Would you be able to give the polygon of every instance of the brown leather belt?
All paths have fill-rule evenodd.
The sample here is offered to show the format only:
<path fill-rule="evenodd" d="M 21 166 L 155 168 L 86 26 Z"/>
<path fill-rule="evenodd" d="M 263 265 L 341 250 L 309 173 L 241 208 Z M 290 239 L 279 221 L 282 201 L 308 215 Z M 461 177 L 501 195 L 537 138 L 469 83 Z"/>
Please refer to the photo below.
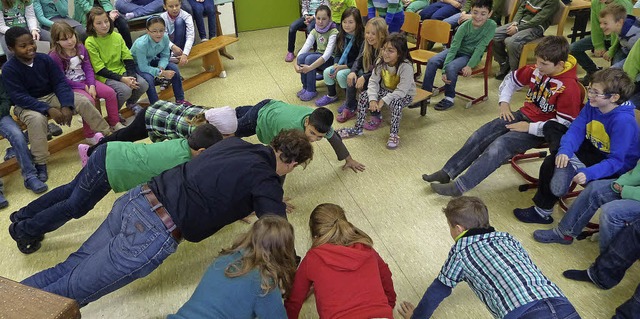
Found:
<path fill-rule="evenodd" d="M 163 205 L 159 202 L 157 198 L 147 184 L 143 184 L 141 188 L 144 195 L 147 200 L 151 206 L 151 208 L 162 221 L 166 228 L 170 233 L 173 238 L 179 243 L 183 239 L 181 231 L 173 221 L 171 217 Z"/>

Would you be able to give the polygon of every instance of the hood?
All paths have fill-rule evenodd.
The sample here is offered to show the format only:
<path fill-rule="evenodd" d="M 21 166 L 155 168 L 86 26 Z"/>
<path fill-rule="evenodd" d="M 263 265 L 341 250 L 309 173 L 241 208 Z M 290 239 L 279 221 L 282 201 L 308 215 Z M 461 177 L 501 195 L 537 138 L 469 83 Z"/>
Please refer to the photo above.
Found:
<path fill-rule="evenodd" d="M 612 110 L 609 114 L 620 113 L 628 113 L 635 117 L 635 105 L 630 100 L 623 103 L 617 107 Z"/>
<path fill-rule="evenodd" d="M 563 79 L 568 78 L 572 78 L 576 79 L 577 77 L 577 60 L 572 55 L 568 55 L 567 62 L 566 60 L 562 71 L 552 76 L 554 78 Z"/>
<path fill-rule="evenodd" d="M 368 259 L 373 257 L 374 251 L 370 246 L 358 243 L 351 246 L 344 246 L 329 244 L 324 244 L 313 249 L 313 251 L 320 259 L 324 263 L 331 268 L 338 271 L 353 271 L 359 269 Z"/>

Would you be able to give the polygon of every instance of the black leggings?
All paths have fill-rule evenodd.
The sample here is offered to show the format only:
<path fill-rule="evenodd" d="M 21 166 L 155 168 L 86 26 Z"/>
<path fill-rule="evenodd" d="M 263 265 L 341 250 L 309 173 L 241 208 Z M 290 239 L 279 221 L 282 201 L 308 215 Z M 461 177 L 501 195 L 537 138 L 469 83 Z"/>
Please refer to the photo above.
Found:
<path fill-rule="evenodd" d="M 105 143 L 113 141 L 124 141 L 133 142 L 145 139 L 149 136 L 146 129 L 145 118 L 145 110 L 141 110 L 135 117 L 132 123 L 126 127 L 117 131 L 110 135 L 102 139 L 96 144 L 92 146 L 88 149 L 87 154 L 90 156 L 95 149 L 99 146 Z"/>

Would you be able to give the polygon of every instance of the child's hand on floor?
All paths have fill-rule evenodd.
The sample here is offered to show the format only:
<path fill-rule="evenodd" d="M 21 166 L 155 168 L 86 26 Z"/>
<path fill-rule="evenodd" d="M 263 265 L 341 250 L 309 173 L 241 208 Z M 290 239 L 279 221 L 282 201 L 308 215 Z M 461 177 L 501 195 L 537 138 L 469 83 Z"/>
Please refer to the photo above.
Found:
<path fill-rule="evenodd" d="M 344 170 L 351 168 L 355 173 L 361 172 L 365 170 L 365 165 L 362 164 L 352 159 L 351 156 L 350 156 L 345 159 L 345 163 L 342 168 Z"/>
<path fill-rule="evenodd" d="M 400 308 L 398 309 L 398 313 L 400 314 L 402 318 L 406 319 L 410 319 L 412 316 L 415 309 L 414 305 L 408 302 L 404 301 L 405 302 L 400 303 Z"/>

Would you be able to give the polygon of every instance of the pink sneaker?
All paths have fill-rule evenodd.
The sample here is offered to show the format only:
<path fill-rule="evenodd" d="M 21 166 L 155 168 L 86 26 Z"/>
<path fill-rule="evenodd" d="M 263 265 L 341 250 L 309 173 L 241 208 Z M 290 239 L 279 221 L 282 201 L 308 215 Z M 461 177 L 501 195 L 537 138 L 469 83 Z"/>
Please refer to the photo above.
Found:
<path fill-rule="evenodd" d="M 398 135 L 396 134 L 390 134 L 390 136 L 387 143 L 387 148 L 392 150 L 397 148 L 399 144 L 400 139 Z"/>
<path fill-rule="evenodd" d="M 93 137 L 85 139 L 88 145 L 94 145 L 98 143 L 104 136 L 102 133 L 98 132 L 99 133 L 95 133 Z"/>
<path fill-rule="evenodd" d="M 87 154 L 90 146 L 86 144 L 79 144 L 78 147 L 78 151 L 81 162 L 82 167 L 85 167 L 88 161 L 89 157 Z"/>
<path fill-rule="evenodd" d="M 378 116 L 371 116 L 369 121 L 364 124 L 364 129 L 372 131 L 378 129 L 380 126 L 382 122 L 382 118 Z"/>
<path fill-rule="evenodd" d="M 343 123 L 356 116 L 356 113 L 348 109 L 344 109 L 342 113 L 340 113 L 337 117 L 337 121 L 341 123 Z"/>
<path fill-rule="evenodd" d="M 293 61 L 295 57 L 293 53 L 292 52 L 288 52 L 285 58 L 285 62 L 291 62 Z"/>

